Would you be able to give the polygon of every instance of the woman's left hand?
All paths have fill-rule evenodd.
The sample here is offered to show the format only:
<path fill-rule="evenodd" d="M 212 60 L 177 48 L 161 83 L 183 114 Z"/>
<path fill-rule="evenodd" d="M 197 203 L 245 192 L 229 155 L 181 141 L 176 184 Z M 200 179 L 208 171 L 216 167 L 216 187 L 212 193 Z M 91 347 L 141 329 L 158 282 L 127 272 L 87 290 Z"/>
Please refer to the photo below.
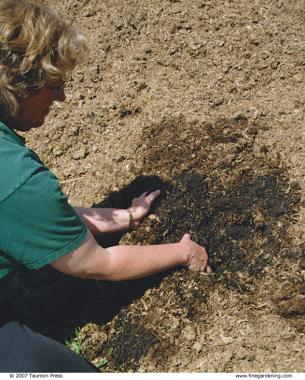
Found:
<path fill-rule="evenodd" d="M 148 191 L 133 199 L 131 205 L 128 209 L 131 213 L 134 221 L 133 223 L 133 227 L 135 228 L 139 226 L 142 220 L 149 212 L 152 202 L 159 196 L 161 192 L 159 189 L 155 191 L 149 193 Z"/>

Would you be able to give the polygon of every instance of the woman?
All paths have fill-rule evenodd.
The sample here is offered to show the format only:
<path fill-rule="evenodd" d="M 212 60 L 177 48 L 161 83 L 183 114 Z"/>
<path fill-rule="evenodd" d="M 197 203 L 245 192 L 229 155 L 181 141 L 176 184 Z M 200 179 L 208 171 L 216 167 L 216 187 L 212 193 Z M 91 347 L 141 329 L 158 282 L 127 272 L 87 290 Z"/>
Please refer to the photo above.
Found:
<path fill-rule="evenodd" d="M 145 193 L 134 199 L 129 209 L 100 209 L 72 208 L 61 190 L 57 179 L 44 165 L 33 151 L 26 147 L 25 142 L 15 131 L 24 132 L 42 125 L 54 101 L 61 102 L 65 101 L 64 84 L 86 48 L 83 36 L 68 23 L 55 11 L 44 4 L 31 0 L 1 0 L 0 5 L 0 211 L 0 308 L 14 300 L 13 288 L 19 268 L 37 269 L 49 265 L 65 274 L 82 278 L 112 281 L 141 278 L 182 264 L 190 269 L 211 272 L 205 249 L 192 241 L 190 235 L 184 235 L 179 243 L 150 246 L 115 246 L 105 249 L 98 245 L 94 237 L 95 234 L 117 231 L 137 226 L 149 211 L 151 205 L 160 192 Z M 0 327 L 0 372 L 88 372 L 96 370 L 92 365 L 62 345 L 31 330 L 19 321 L 10 321 Z"/>

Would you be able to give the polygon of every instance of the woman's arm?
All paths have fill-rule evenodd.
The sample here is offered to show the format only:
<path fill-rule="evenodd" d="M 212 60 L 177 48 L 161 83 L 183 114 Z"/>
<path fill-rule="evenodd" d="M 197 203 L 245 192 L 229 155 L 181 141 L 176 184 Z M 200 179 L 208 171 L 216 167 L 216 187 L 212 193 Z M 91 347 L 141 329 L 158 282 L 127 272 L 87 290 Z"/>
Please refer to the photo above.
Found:
<path fill-rule="evenodd" d="M 93 235 L 104 233 L 115 232 L 126 229 L 132 224 L 132 227 L 137 227 L 148 213 L 152 203 L 159 195 L 161 191 L 157 190 L 151 193 L 145 192 L 139 197 L 133 199 L 131 206 L 127 209 L 99 208 L 88 208 L 74 207 L 75 210 L 87 226 Z M 131 219 L 132 223 L 129 223 Z"/>
<path fill-rule="evenodd" d="M 142 278 L 174 267 L 178 265 L 184 265 L 190 269 L 196 271 L 205 271 L 210 273 L 211 269 L 208 263 L 208 257 L 204 248 L 192 241 L 190 235 L 184 235 L 180 242 L 171 244 L 166 244 L 142 246 L 116 246 L 105 249 L 98 245 L 90 231 L 86 240 L 81 247 L 57 260 L 50 264 L 56 269 L 66 274 L 82 278 L 113 281 L 135 279 Z"/>
<path fill-rule="evenodd" d="M 74 207 L 75 210 L 80 217 L 87 226 L 93 235 L 96 235 L 102 233 L 116 232 L 121 230 L 128 229 L 130 221 L 130 217 L 128 211 L 124 209 L 102 208 L 86 208 Z"/>

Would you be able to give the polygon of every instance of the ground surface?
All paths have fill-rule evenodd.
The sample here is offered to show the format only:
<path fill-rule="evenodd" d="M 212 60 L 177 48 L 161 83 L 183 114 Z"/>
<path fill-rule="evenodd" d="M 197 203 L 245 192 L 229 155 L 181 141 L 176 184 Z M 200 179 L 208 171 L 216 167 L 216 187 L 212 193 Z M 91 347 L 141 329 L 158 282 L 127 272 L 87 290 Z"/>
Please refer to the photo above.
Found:
<path fill-rule="evenodd" d="M 61 7 L 86 34 L 91 50 L 86 62 L 76 70 L 67 88 L 67 103 L 54 106 L 44 128 L 30 133 L 28 141 L 59 178 L 73 205 L 100 205 L 127 206 L 132 197 L 147 189 L 161 188 L 164 192 L 151 214 L 137 232 L 103 239 L 103 244 L 112 244 L 119 239 L 124 243 L 143 244 L 178 241 L 186 231 L 206 247 L 212 259 L 214 270 L 213 275 L 195 274 L 182 269 L 141 281 L 111 284 L 69 279 L 45 269 L 32 281 L 41 290 L 41 301 L 31 304 L 29 313 L 56 327 L 54 335 L 63 336 L 76 326 L 81 328 L 71 346 L 105 371 L 194 371 L 228 372 L 253 371 L 304 372 L 305 316 L 304 200 L 305 186 L 305 43 L 304 1 L 298 0 L 219 0 L 155 0 L 104 0 L 52 0 L 52 4 Z"/>

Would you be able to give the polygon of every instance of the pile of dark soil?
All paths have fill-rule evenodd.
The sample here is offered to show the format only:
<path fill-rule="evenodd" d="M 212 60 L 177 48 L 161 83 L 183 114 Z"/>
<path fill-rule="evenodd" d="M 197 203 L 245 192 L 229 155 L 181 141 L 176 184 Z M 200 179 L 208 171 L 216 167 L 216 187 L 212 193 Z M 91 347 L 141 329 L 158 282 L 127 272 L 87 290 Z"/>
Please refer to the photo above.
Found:
<path fill-rule="evenodd" d="M 188 123 L 182 118 L 175 120 L 167 120 L 144 131 L 143 141 L 145 148 L 142 172 L 147 175 L 138 177 L 123 191 L 112 195 L 112 204 L 118 207 L 124 207 L 124 199 L 131 199 L 145 189 L 163 188 L 163 196 L 157 203 L 155 213 L 136 231 L 124 237 L 121 242 L 132 244 L 156 244 L 177 241 L 188 231 L 198 242 L 206 247 L 210 255 L 214 273 L 210 276 L 181 272 L 173 273 L 152 296 L 146 295 L 132 306 L 124 310 L 106 327 L 107 341 L 97 347 L 100 357 L 107 357 L 109 371 L 139 370 L 141 358 L 152 352 L 159 369 L 166 370 L 169 363 L 165 360 L 175 352 L 174 338 L 183 335 L 185 326 L 176 329 L 169 341 L 159 334 L 167 329 L 170 315 L 176 320 L 185 319 L 192 327 L 192 322 L 202 322 L 202 309 L 205 309 L 205 317 L 208 321 L 208 301 L 211 288 L 229 289 L 241 294 L 254 295 L 266 269 L 281 259 L 281 250 L 289 244 L 288 225 L 292 223 L 300 204 L 300 189 L 297 183 L 289 181 L 287 171 L 280 161 L 272 160 L 265 149 L 258 153 L 253 153 L 253 146 L 257 132 L 257 125 L 248 123 L 247 119 L 221 120 L 213 124 Z M 146 317 L 145 311 L 152 308 L 158 315 L 153 322 Z M 301 252 L 294 252 L 291 259 L 299 260 Z M 176 305 L 172 310 L 167 310 L 169 301 Z M 87 355 L 86 343 L 83 352 Z M 279 303 L 280 313 L 284 310 Z M 149 175 L 158 173 L 159 177 Z M 195 335 L 191 326 L 191 335 Z M 304 296 L 299 296 L 304 303 Z"/>

